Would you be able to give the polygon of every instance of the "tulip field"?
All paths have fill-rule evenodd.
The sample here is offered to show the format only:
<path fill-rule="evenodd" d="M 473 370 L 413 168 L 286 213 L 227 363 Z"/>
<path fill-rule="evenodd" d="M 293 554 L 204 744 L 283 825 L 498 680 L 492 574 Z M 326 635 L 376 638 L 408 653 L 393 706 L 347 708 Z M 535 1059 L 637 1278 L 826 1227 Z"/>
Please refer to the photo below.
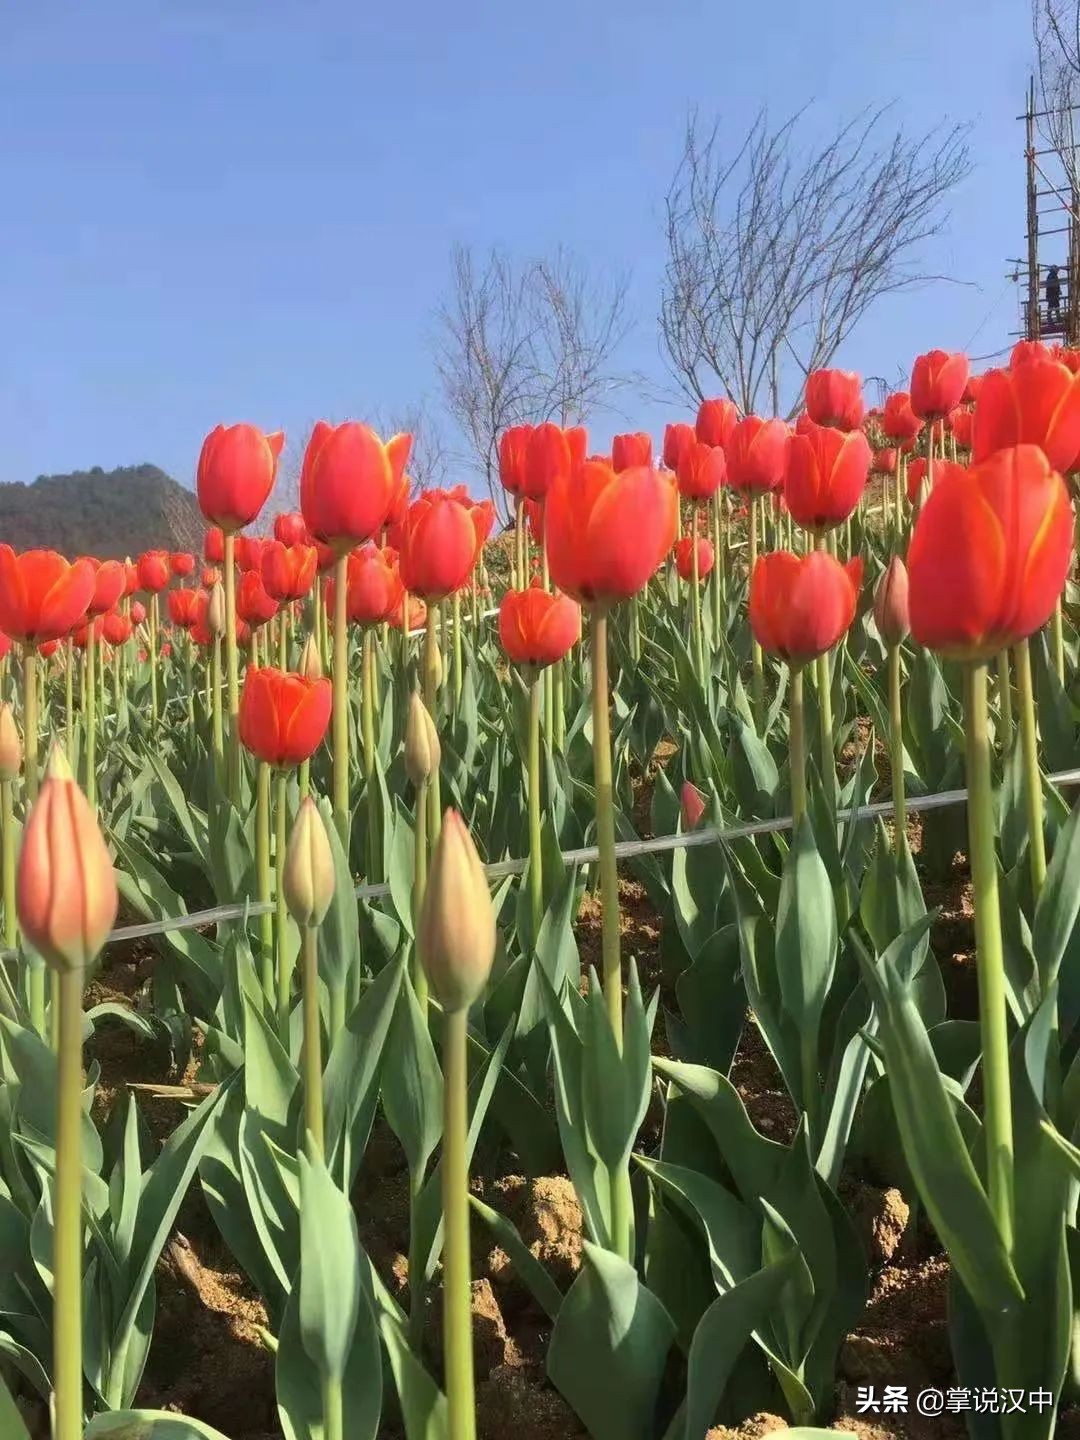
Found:
<path fill-rule="evenodd" d="M 197 461 L 204 553 L 152 551 L 124 562 L 0 547 L 0 1440 L 722 1440 L 785 1433 L 1030 1440 L 1080 1431 L 1080 585 L 1072 488 L 1080 468 L 1080 353 L 1023 341 L 1003 368 L 974 376 L 964 355 L 932 351 L 915 359 L 909 388 L 868 413 L 857 374 L 814 371 L 796 420 L 743 415 L 723 397 L 654 439 L 630 433 L 593 455 L 585 428 L 522 423 L 501 436 L 498 501 L 412 485 L 408 434 L 384 441 L 364 423 L 316 424 L 303 461 L 298 512 L 274 499 L 283 436 L 242 423 L 212 430 Z"/>

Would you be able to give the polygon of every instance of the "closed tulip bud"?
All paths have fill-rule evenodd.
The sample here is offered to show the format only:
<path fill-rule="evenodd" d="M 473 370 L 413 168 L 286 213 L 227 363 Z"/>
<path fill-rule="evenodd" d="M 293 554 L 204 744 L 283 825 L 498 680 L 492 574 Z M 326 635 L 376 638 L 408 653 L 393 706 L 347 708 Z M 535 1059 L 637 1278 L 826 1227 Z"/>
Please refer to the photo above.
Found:
<path fill-rule="evenodd" d="M 221 638 L 225 635 L 226 627 L 225 602 L 224 588 L 221 582 L 216 582 L 211 590 L 207 614 L 207 624 L 212 636 L 216 638 Z"/>
<path fill-rule="evenodd" d="M 482 994 L 490 974 L 496 947 L 496 925 L 488 884 L 478 855 L 465 824 L 456 810 L 447 810 L 432 858 L 419 929 L 420 954 L 434 995 L 448 1013 L 468 1008 Z"/>
<path fill-rule="evenodd" d="M 304 678 L 313 681 L 322 679 L 324 674 L 318 643 L 314 635 L 309 635 L 302 652 L 300 660 L 299 671 Z"/>
<path fill-rule="evenodd" d="M 433 674 L 433 683 L 435 688 L 439 689 L 443 683 L 444 673 L 444 666 L 441 648 L 437 643 L 432 645 L 430 653 L 430 663 Z"/>
<path fill-rule="evenodd" d="M 17 778 L 21 771 L 23 758 L 21 739 L 16 721 L 10 704 L 4 703 L 0 708 L 0 781 L 11 781 Z"/>
<path fill-rule="evenodd" d="M 908 601 L 908 577 L 905 565 L 900 556 L 893 556 L 877 587 L 874 600 L 874 617 L 880 636 L 888 646 L 900 645 L 910 632 Z"/>
<path fill-rule="evenodd" d="M 704 795 L 689 781 L 685 781 L 681 790 L 681 814 L 684 829 L 688 831 L 695 829 L 701 822 L 705 815 L 707 807 Z"/>
<path fill-rule="evenodd" d="M 441 761 L 441 746 L 434 722 L 419 692 L 414 690 L 410 699 L 407 717 L 404 747 L 404 757 L 406 772 L 413 785 L 418 787 L 437 771 Z"/>
<path fill-rule="evenodd" d="M 308 795 L 301 803 L 290 837 L 286 853 L 283 878 L 283 891 L 290 914 L 301 929 L 316 927 L 321 924 L 333 900 L 335 885 L 333 857 L 324 822 L 314 801 Z"/>
<path fill-rule="evenodd" d="M 95 960 L 115 921 L 118 899 L 115 875 L 106 844 L 87 800 L 75 782 L 63 751 L 54 747 L 44 783 L 26 823 L 18 865 L 17 909 L 23 932 L 34 949 L 55 969 L 85 969 Z"/>

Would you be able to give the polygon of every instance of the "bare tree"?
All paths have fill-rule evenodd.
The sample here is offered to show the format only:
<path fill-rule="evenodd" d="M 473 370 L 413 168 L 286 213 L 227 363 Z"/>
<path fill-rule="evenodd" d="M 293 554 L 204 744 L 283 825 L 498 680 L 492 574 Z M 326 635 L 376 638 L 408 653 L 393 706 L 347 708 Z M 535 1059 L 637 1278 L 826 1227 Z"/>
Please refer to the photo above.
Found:
<path fill-rule="evenodd" d="M 449 474 L 449 456 L 444 436 L 438 421 L 426 403 L 422 400 L 401 410 L 374 411 L 370 424 L 384 440 L 397 433 L 409 433 L 413 436 L 407 471 L 413 482 L 413 489 L 421 491 L 444 486 Z"/>
<path fill-rule="evenodd" d="M 879 297 L 934 278 L 919 272 L 914 258 L 918 245 L 943 228 L 945 196 L 970 170 L 965 127 L 956 126 L 914 139 L 887 128 L 885 111 L 865 112 L 839 127 L 826 142 L 804 150 L 798 144 L 802 110 L 774 129 L 762 110 L 740 143 L 729 149 L 719 122 L 705 129 L 695 113 L 688 120 L 683 149 L 666 201 L 667 260 L 659 320 L 662 349 L 680 388 L 695 403 L 722 388 L 748 413 L 765 402 L 778 414 L 786 397 L 790 414 L 798 406 L 807 373 L 829 363 L 853 328 Z"/>
<path fill-rule="evenodd" d="M 1073 110 L 1080 101 L 1080 0 L 1033 0 L 1032 15 L 1041 109 L 1037 128 L 1045 144 L 1055 152 L 1064 170 L 1068 192 L 1063 197 L 1068 207 L 1080 186 L 1080 165 L 1077 158 L 1073 116 Z"/>
<path fill-rule="evenodd" d="M 549 258 L 516 263 L 495 249 L 479 262 L 469 248 L 458 246 L 452 253 L 452 291 L 437 315 L 437 361 L 447 408 L 465 438 L 470 458 L 497 504 L 504 500 L 498 481 L 498 441 L 508 425 L 554 419 L 565 425 L 583 421 L 591 411 L 610 405 L 613 396 L 634 378 L 618 367 L 617 354 L 629 328 L 627 279 L 599 282 L 582 261 L 561 249 Z"/>

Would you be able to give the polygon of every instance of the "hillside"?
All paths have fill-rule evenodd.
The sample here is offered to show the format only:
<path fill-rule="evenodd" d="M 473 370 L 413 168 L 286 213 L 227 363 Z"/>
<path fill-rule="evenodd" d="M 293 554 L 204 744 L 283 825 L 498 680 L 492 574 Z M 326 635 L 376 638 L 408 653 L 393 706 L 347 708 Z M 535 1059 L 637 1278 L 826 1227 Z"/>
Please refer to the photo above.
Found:
<path fill-rule="evenodd" d="M 192 548 L 199 544 L 203 526 L 194 495 L 153 464 L 142 464 L 105 471 L 99 466 L 83 472 L 38 477 L 31 485 L 18 483 L 0 484 L 0 540 L 20 549 L 43 547 L 56 549 L 71 557 L 84 553 L 102 558 L 132 556 L 153 547 Z"/>

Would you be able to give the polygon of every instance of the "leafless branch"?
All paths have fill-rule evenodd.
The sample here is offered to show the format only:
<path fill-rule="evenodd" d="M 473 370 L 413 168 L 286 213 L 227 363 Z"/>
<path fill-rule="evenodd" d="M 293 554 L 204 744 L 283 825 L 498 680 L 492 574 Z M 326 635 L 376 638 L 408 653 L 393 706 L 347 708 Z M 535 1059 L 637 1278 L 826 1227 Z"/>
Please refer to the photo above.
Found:
<path fill-rule="evenodd" d="M 885 110 L 876 110 L 844 124 L 821 146 L 803 150 L 798 143 L 802 110 L 774 128 L 763 110 L 739 143 L 729 148 L 719 122 L 706 129 L 694 113 L 688 121 L 681 157 L 667 195 L 665 221 L 668 256 L 659 317 L 662 349 L 681 390 L 694 402 L 722 388 L 748 413 L 766 403 L 778 414 L 785 398 L 791 413 L 798 406 L 807 372 L 828 364 L 853 328 L 880 296 L 926 281 L 914 258 L 919 246 L 945 224 L 944 197 L 970 171 L 965 127 L 954 127 L 915 139 L 887 128 Z"/>
<path fill-rule="evenodd" d="M 1080 165 L 1077 158 L 1072 108 L 1080 101 L 1080 0 L 1032 0 L 1032 16 L 1041 114 L 1037 122 L 1037 129 L 1044 144 L 1055 152 L 1063 168 L 1069 194 L 1065 202 L 1068 208 L 1080 187 Z"/>

